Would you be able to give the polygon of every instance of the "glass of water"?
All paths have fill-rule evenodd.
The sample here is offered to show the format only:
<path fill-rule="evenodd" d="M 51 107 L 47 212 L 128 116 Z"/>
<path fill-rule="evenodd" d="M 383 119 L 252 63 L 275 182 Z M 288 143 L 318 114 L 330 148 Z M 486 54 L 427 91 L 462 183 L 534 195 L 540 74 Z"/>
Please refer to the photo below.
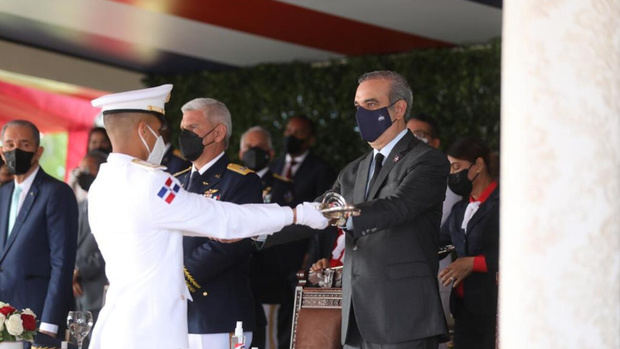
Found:
<path fill-rule="evenodd" d="M 91 311 L 70 311 L 67 318 L 67 325 L 69 329 L 70 333 L 77 341 L 78 349 L 82 349 L 83 340 L 87 337 L 93 325 L 93 317 Z"/>

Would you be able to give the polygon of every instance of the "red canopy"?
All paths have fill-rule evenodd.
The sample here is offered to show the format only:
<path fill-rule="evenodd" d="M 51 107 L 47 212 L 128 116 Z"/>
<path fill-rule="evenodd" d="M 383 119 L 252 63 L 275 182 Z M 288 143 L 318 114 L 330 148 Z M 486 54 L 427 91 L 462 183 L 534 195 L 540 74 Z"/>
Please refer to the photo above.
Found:
<path fill-rule="evenodd" d="M 91 106 L 90 99 L 98 96 L 87 93 L 80 93 L 68 95 L 50 92 L 35 88 L 17 85 L 0 81 L 0 124 L 3 125 L 10 120 L 23 119 L 33 122 L 42 133 L 68 132 L 68 142 L 65 179 L 70 169 L 77 167 L 79 162 L 86 153 L 88 133 L 93 126 L 95 117 L 99 114 L 99 110 Z"/>

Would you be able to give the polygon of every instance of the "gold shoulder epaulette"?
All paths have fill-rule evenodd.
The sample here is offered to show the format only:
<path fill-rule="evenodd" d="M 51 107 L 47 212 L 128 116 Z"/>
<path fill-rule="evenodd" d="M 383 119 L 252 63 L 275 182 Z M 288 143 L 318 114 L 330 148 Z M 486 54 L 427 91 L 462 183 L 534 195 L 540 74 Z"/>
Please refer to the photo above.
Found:
<path fill-rule="evenodd" d="M 156 165 L 136 158 L 131 161 L 133 163 L 153 170 L 160 169 L 166 169 L 166 167 L 161 165 Z"/>
<path fill-rule="evenodd" d="M 186 161 L 187 161 L 180 150 L 175 148 L 173 151 L 173 155 L 174 155 Z"/>
<path fill-rule="evenodd" d="M 284 176 L 282 176 L 276 173 L 272 173 L 273 177 L 279 180 L 286 182 L 292 182 L 292 180 Z"/>
<path fill-rule="evenodd" d="M 245 175 L 249 174 L 250 173 L 254 173 L 254 171 L 244 166 L 238 164 L 232 163 L 230 163 L 227 165 L 227 169 L 240 174 Z"/>
<path fill-rule="evenodd" d="M 177 172 L 172 175 L 175 177 L 177 177 L 191 170 L 192 166 L 189 166 L 189 167 L 183 170 Z"/>

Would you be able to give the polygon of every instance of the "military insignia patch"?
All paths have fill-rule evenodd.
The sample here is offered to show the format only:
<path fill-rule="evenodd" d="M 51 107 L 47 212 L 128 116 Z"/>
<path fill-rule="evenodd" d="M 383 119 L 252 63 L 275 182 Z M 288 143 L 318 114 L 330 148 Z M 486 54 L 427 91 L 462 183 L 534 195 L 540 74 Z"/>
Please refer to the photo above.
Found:
<path fill-rule="evenodd" d="M 173 182 L 172 178 L 168 177 L 163 186 L 162 186 L 157 194 L 157 196 L 164 200 L 165 202 L 169 204 L 173 201 L 180 189 L 179 185 Z"/>
<path fill-rule="evenodd" d="M 203 193 L 205 197 L 213 199 L 218 200 L 220 199 L 221 195 L 220 193 L 216 193 L 220 190 L 216 189 L 209 189 Z"/>

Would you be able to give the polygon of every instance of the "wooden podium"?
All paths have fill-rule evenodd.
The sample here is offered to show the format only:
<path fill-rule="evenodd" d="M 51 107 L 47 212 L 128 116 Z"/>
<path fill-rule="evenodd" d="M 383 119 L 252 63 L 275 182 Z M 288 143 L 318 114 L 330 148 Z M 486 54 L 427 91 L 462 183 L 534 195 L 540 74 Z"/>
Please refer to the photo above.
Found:
<path fill-rule="evenodd" d="M 298 277 L 300 281 L 295 292 L 294 311 L 293 316 L 291 336 L 291 349 L 341 349 L 341 315 L 342 289 L 339 287 L 331 287 L 323 288 L 306 286 L 306 282 L 305 273 L 299 273 Z"/>

